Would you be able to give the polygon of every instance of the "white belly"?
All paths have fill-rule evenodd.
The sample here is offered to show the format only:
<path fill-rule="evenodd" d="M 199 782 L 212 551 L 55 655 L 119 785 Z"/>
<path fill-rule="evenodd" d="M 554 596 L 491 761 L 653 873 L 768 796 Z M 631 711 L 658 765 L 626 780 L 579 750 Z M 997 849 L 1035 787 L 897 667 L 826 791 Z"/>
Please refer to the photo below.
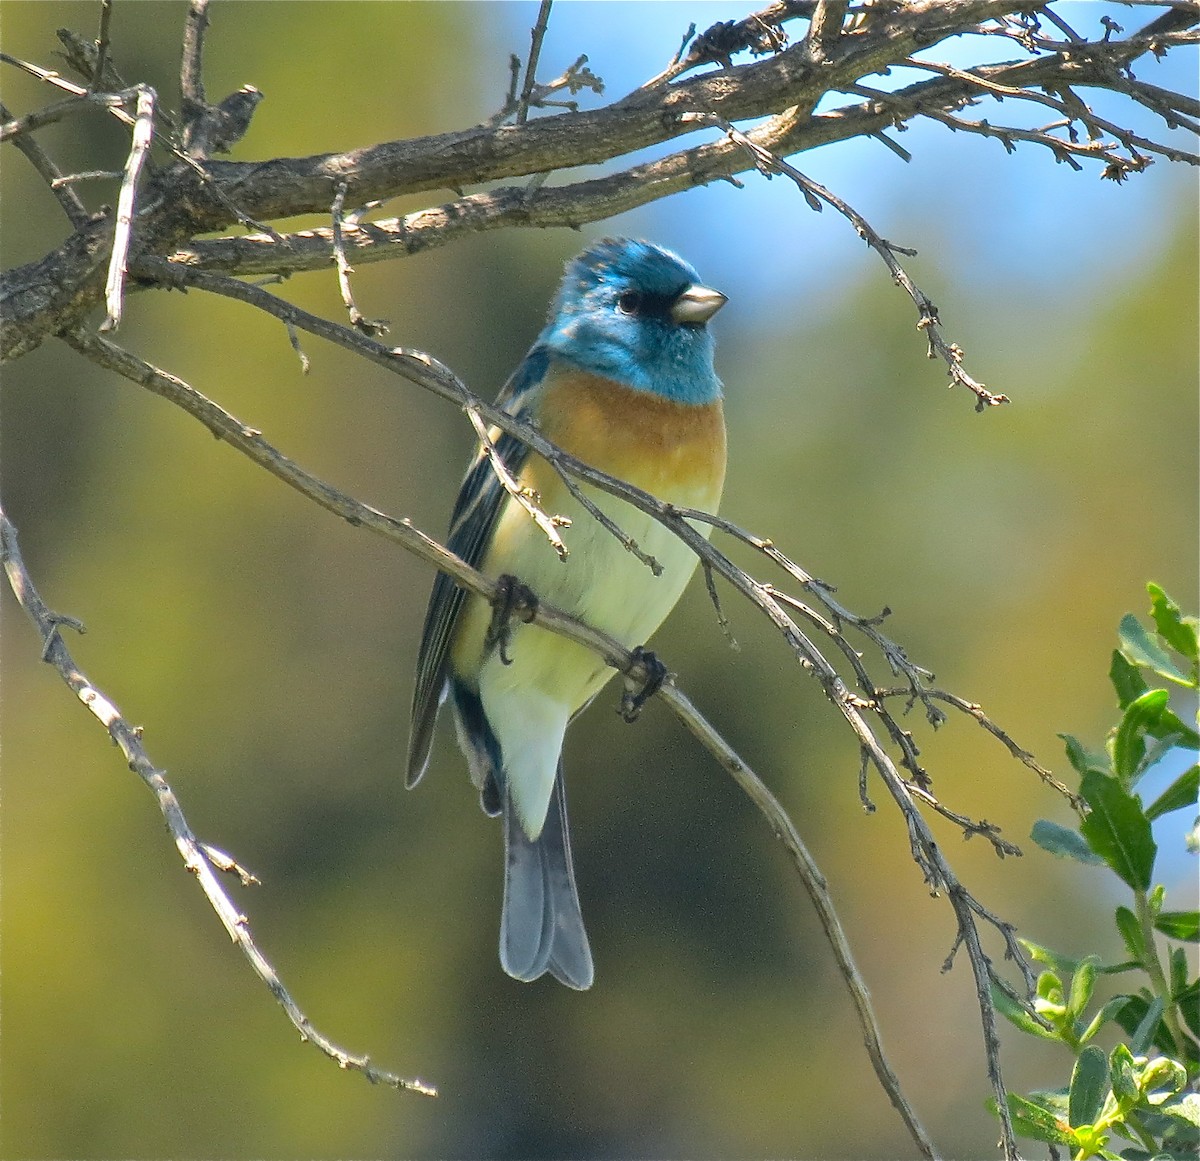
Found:
<path fill-rule="evenodd" d="M 562 532 L 569 556 L 562 562 L 526 513 L 510 500 L 501 518 L 493 544 L 504 548 L 491 554 L 485 566 L 489 573 L 515 572 L 539 597 L 631 647 L 644 644 L 676 604 L 699 559 L 678 538 L 651 517 L 610 496 L 588 489 L 589 497 L 663 567 L 658 577 L 563 490 L 545 510 L 570 517 L 573 523 Z M 565 730 L 572 716 L 616 674 L 597 654 L 549 630 L 513 621 L 506 653 L 512 664 L 505 665 L 496 649 L 477 662 L 480 698 L 503 755 L 513 799 L 529 837 L 539 834 L 555 776 Z M 484 601 L 471 597 L 456 644 L 456 665 L 480 656 L 491 610 Z M 696 489 L 697 494 L 671 496 L 672 501 L 683 506 L 713 509 L 720 498 L 709 489 Z M 707 537 L 708 525 L 696 526 Z"/>

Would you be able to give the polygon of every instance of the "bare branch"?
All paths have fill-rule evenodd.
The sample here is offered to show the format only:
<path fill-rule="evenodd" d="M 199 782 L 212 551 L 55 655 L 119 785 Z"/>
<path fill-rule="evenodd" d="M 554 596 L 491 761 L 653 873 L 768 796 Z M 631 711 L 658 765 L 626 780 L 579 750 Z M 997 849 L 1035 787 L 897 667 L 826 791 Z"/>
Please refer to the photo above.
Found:
<path fill-rule="evenodd" d="M 117 119 L 131 125 L 133 121 L 120 107 L 125 101 L 127 94 L 91 94 L 81 89 L 78 97 L 71 97 L 36 110 L 20 118 L 6 121 L 0 128 L 0 142 L 10 140 L 57 122 L 70 115 L 88 108 L 97 106 L 109 109 Z"/>
<path fill-rule="evenodd" d="M 1035 772 L 1043 782 L 1065 798 L 1076 811 L 1082 814 L 1084 807 L 1082 799 L 1059 780 L 1046 768 L 1040 764 L 1032 753 L 1017 744 L 1008 733 L 995 723 L 983 710 L 979 704 L 940 689 L 923 688 L 922 697 L 946 702 L 973 719 L 989 733 L 1000 741 L 1018 761 Z M 912 689 L 878 689 L 875 695 L 880 698 L 901 697 L 912 697 Z"/>
<path fill-rule="evenodd" d="M 839 37 L 847 14 L 848 0 L 818 0 L 811 17 L 807 38 L 807 47 L 810 55 L 815 62 L 822 63 L 828 59 L 828 55 Z"/>
<path fill-rule="evenodd" d="M 94 90 L 102 88 L 110 45 L 109 32 L 113 6 L 113 0 L 101 0 L 101 9 L 98 33 L 95 43 L 95 62 L 91 87 Z"/>
<path fill-rule="evenodd" d="M 1010 401 L 1006 395 L 991 392 L 968 374 L 962 366 L 963 354 L 957 344 L 946 342 L 942 335 L 937 310 L 932 301 L 913 281 L 895 257 L 898 248 L 879 235 L 861 215 L 841 199 L 759 144 L 725 120 L 714 115 L 692 114 L 687 115 L 722 128 L 731 139 L 749 151 L 763 172 L 785 174 L 800 188 L 813 208 L 819 210 L 822 201 L 832 206 L 853 225 L 861 238 L 880 255 L 891 273 L 894 281 L 908 293 L 918 310 L 917 329 L 925 333 L 928 344 L 928 358 L 939 356 L 946 362 L 952 383 L 961 384 L 976 395 L 976 411 Z"/>
<path fill-rule="evenodd" d="M 536 71 L 543 41 L 547 28 L 553 0 L 541 0 L 538 15 L 531 32 L 531 48 L 525 68 L 524 81 L 516 114 L 516 123 L 523 124 L 527 121 L 530 104 L 536 81 Z"/>
<path fill-rule="evenodd" d="M 1042 7 L 1032 0 L 1003 4 L 996 0 L 918 0 L 902 6 L 879 5 L 852 15 L 847 31 L 831 42 L 825 62 L 815 69 L 807 42 L 780 48 L 779 25 L 816 9 L 811 4 L 782 0 L 749 18 L 739 37 L 758 29 L 765 58 L 638 91 L 604 108 L 391 143 L 348 153 L 247 163 L 190 161 L 189 171 L 160 176 L 166 207 L 138 220 L 146 251 L 164 255 L 178 248 L 180 261 L 203 261 L 211 269 L 282 273 L 326 267 L 334 258 L 332 230 L 290 236 L 301 257 L 293 256 L 267 219 L 304 213 L 327 213 L 341 182 L 358 203 L 420 191 L 518 178 L 605 161 L 704 127 L 683 115 L 698 110 L 726 120 L 769 117 L 745 135 L 778 157 L 861 135 L 876 134 L 932 111 L 951 116 L 981 90 L 977 82 L 942 75 L 882 97 L 811 115 L 810 111 L 824 92 L 850 89 L 863 79 L 962 32 L 1009 36 L 1037 55 L 1030 60 L 977 67 L 972 72 L 992 84 L 1028 91 L 1093 86 L 1128 95 L 1125 71 L 1139 56 L 1194 42 L 1195 11 L 1177 6 L 1127 38 L 1059 45 L 1011 19 Z M 397 256 L 499 226 L 577 225 L 749 169 L 753 161 L 731 141 L 725 140 L 632 167 L 617 175 L 555 188 L 511 188 L 472 194 L 390 224 L 346 232 L 347 256 L 358 261 Z M 72 321 L 74 311 L 103 298 L 103 281 L 75 256 L 92 243 L 85 235 L 64 250 L 5 274 L 0 304 L 5 322 L 2 351 L 5 360 L 26 352 Z M 226 238 L 181 246 L 181 242 L 235 223 L 259 226 L 278 243 L 272 248 L 259 238 L 242 246 Z M 2 57 L 71 92 L 85 92 L 47 71 Z M 1118 177 L 1132 168 L 1097 152 L 1108 176 Z M 232 118 L 240 126 L 250 103 L 241 100 Z M 1187 159 L 1183 150 L 1159 155 Z M 47 296 L 47 283 L 65 292 Z M 1143 155 L 1151 151 L 1126 138 Z"/>
<path fill-rule="evenodd" d="M 340 517 L 389 537 L 491 601 L 495 586 L 408 522 L 373 511 L 309 475 L 229 414 L 182 382 L 78 327 L 85 312 L 106 298 L 109 326 L 119 321 L 125 269 L 148 285 L 191 287 L 236 298 L 278 317 L 298 351 L 300 330 L 319 335 L 394 371 L 464 408 L 502 484 L 556 542 L 556 524 L 499 461 L 488 425 L 513 435 L 549 461 L 584 508 L 652 568 L 657 566 L 587 494 L 594 487 L 653 516 L 697 553 L 723 630 L 728 626 L 715 594 L 718 574 L 766 616 L 800 667 L 813 675 L 859 741 L 863 803 L 868 769 L 875 769 L 905 819 L 912 855 L 932 890 L 949 895 L 958 926 L 953 952 L 965 947 L 974 973 L 990 1077 L 998 1098 L 1006 1157 L 1017 1156 L 1001 1078 L 991 986 L 1007 988 L 985 953 L 979 926 L 994 928 L 1030 986 L 1033 977 L 1009 926 L 977 902 L 955 877 L 925 819 L 930 810 L 1004 854 L 1020 853 L 990 823 L 963 815 L 934 797 L 915 740 L 893 715 L 888 699 L 902 695 L 936 726 L 945 718 L 940 702 L 968 713 L 1060 793 L 1066 790 L 973 704 L 926 686 L 931 676 L 878 630 L 884 616 L 858 617 L 834 602 L 831 590 L 769 544 L 704 513 L 676 510 L 566 455 L 532 429 L 474 397 L 451 371 L 421 352 L 376 344 L 350 293 L 350 263 L 412 253 L 497 226 L 579 225 L 685 189 L 755 169 L 788 176 L 814 208 L 831 205 L 851 223 L 911 297 L 933 356 L 985 406 L 1005 401 L 966 374 L 958 346 L 943 339 L 935 306 L 906 274 L 897 255 L 912 253 L 883 237 L 846 203 L 784 160 L 790 153 L 869 134 L 904 158 L 911 155 L 885 134 L 922 116 L 970 133 L 1045 146 L 1071 166 L 1098 159 L 1112 178 L 1144 168 L 1153 156 L 1194 163 L 1193 155 L 1095 116 L 1085 101 L 1087 87 L 1107 90 L 1152 109 L 1169 129 L 1197 130 L 1197 102 L 1134 80 L 1130 63 L 1196 41 L 1197 5 L 1178 3 L 1126 39 L 1109 19 L 1101 39 L 1089 41 L 1035 0 L 915 0 L 911 3 L 849 5 L 839 0 L 781 0 L 741 21 L 712 26 L 646 87 L 602 109 L 529 120 L 529 108 L 559 105 L 552 93 L 600 85 L 581 56 L 558 80 L 538 85 L 536 71 L 551 5 L 541 4 L 522 86 L 518 60 L 503 113 L 475 129 L 321 157 L 209 163 L 206 155 L 240 137 L 261 94 L 251 86 L 210 107 L 201 80 L 208 0 L 190 0 L 181 68 L 186 146 L 156 176 L 154 205 L 135 205 L 138 172 L 151 145 L 152 108 L 141 104 L 114 225 L 83 219 L 79 199 L 61 200 L 77 231 L 59 250 L 6 276 L 1 296 L 5 358 L 32 350 L 48 334 L 61 334 L 81 353 L 181 405 L 250 458 Z M 44 69 L 0 55 L 71 96 L 17 120 L 5 113 L 0 138 L 31 146 L 37 128 L 96 104 L 131 122 L 118 105 L 146 87 L 105 94 L 111 0 L 103 0 L 99 43 L 87 55 L 89 90 Z M 735 775 L 783 839 L 819 912 L 829 902 L 824 882 L 771 794 L 668 681 L 661 696 Z M 352 328 L 324 322 L 255 287 L 213 274 L 215 270 L 280 274 L 335 264 Z M 605 161 L 712 126 L 722 129 L 721 139 L 591 180 L 541 187 L 540 174 Z M 533 183 L 466 194 L 390 222 L 360 224 L 344 204 L 532 176 Z M 949 37 L 964 34 L 1012 39 L 1033 57 L 961 70 L 914 59 Z M 803 591 L 803 599 L 758 580 L 731 563 L 692 526 L 703 520 L 753 545 Z M 961 115 L 982 96 L 1045 105 L 1057 119 L 1042 128 L 1006 127 Z M 538 621 L 585 645 L 626 674 L 642 675 L 637 657 L 548 606 Z M 871 1045 L 879 1036 L 839 928 L 827 929 Z M 938 74 L 891 94 L 864 88 L 861 80 L 901 64 Z M 847 637 L 862 633 L 900 678 L 900 690 L 882 687 Z M 330 213 L 331 227 L 284 236 L 256 221 L 308 212 Z M 923 1153 L 933 1155 L 881 1055 L 875 1068 Z M 196 858 L 208 869 L 248 876 L 229 856 L 196 844 Z M 69 179 L 25 149 L 50 188 L 71 193 Z M 236 223 L 261 226 L 258 237 L 195 240 Z M 823 95 L 840 90 L 862 100 L 813 114 Z M 784 25 L 799 16 L 809 20 L 804 40 L 789 47 Z M 1033 14 L 1048 16 L 1064 40 L 1049 39 Z M 832 664 L 808 635 L 833 642 Z M 683 73 L 709 63 L 720 70 L 679 80 Z M 747 132 L 734 122 L 766 117 Z M 765 59 L 734 64 L 743 51 Z"/>
<path fill-rule="evenodd" d="M 339 184 L 332 208 L 332 227 L 334 252 L 337 268 L 340 291 L 352 325 L 367 335 L 386 334 L 389 328 L 385 319 L 367 319 L 357 307 L 350 284 L 349 276 L 354 270 L 346 259 L 343 232 L 343 215 L 347 186 L 345 182 Z"/>
<path fill-rule="evenodd" d="M 654 576 L 661 576 L 663 572 L 662 564 L 652 555 L 645 553 L 640 547 L 636 540 L 619 527 L 586 493 L 561 465 L 552 461 L 552 465 L 569 492 L 592 517 L 630 553 L 650 570 Z"/>
<path fill-rule="evenodd" d="M 90 215 L 83 203 L 55 165 L 31 134 L 23 133 L 14 137 L 14 144 L 27 158 L 52 191 L 73 226 L 78 229 L 90 220 Z M 0 117 L 6 125 L 14 120 L 9 110 L 0 102 Z"/>
<path fill-rule="evenodd" d="M 404 520 L 397 520 L 362 504 L 307 473 L 265 441 L 261 433 L 249 428 L 179 379 L 127 353 L 101 337 L 77 331 L 63 337 L 82 354 L 174 402 L 205 423 L 211 431 L 294 488 L 352 524 L 380 534 L 422 557 L 474 592 L 494 601 L 499 593 L 497 585 Z M 938 1156 L 887 1062 L 867 990 L 857 969 L 825 881 L 784 810 L 763 783 L 669 679 L 659 689 L 659 696 L 730 774 L 752 801 L 784 844 L 818 914 L 852 998 L 872 1063 L 881 1083 L 924 1157 Z M 540 600 L 530 619 L 594 651 L 611 666 L 637 679 L 648 677 L 637 655 L 612 639 Z M 341 327 L 347 336 L 357 333 Z"/>
<path fill-rule="evenodd" d="M 101 327 L 103 331 L 116 330 L 119 326 L 123 311 L 123 289 L 131 238 L 138 181 L 152 142 L 155 92 L 147 86 L 139 84 L 136 88 L 136 114 L 130 150 L 119 195 L 105 293 L 107 315 Z"/>
<path fill-rule="evenodd" d="M 675 508 L 562 452 L 533 429 L 475 397 L 450 370 L 423 352 L 386 347 L 351 329 L 323 320 L 243 282 L 185 270 L 174 271 L 177 282 L 235 298 L 260 307 L 276 317 L 356 351 L 443 397 L 474 409 L 488 422 L 520 439 L 549 462 L 585 482 L 622 499 L 664 524 L 768 617 L 803 667 L 815 676 L 829 700 L 843 716 L 906 820 L 912 854 L 932 890 L 950 895 L 960 925 L 959 942 L 967 949 L 978 993 L 989 1007 L 981 1010 L 989 1073 L 999 1102 L 1007 1157 L 1017 1157 L 1015 1138 L 1008 1120 L 991 997 L 992 964 L 983 952 L 975 916 L 992 923 L 991 913 L 977 905 L 957 878 L 914 800 L 912 784 L 902 776 L 866 720 L 866 711 L 881 713 L 879 703 L 853 695 L 839 674 L 766 588 L 717 551 Z M 632 654 L 612 648 L 612 643 L 589 628 L 585 634 L 570 617 L 539 607 L 536 617 L 538 624 L 562 625 L 564 634 L 596 651 L 621 672 L 632 672 Z M 428 561 L 445 550 L 407 525 L 402 539 Z M 893 723 L 888 726 L 892 739 L 901 745 L 906 766 L 915 762 L 911 739 Z M 170 277 L 171 268 L 157 259 L 138 268 L 150 276 Z M 436 566 L 459 578 L 465 566 L 455 558 L 453 568 L 439 562 Z M 472 592 L 484 587 L 472 576 Z M 340 510 L 323 498 L 318 501 L 335 511 Z M 1003 934 L 1007 926 L 998 920 L 994 921 Z M 485 594 L 492 598 L 492 587 L 485 587 Z"/>
<path fill-rule="evenodd" d="M 0 507 L 0 553 L 13 593 L 39 632 L 43 643 L 43 659 L 53 666 L 82 703 L 98 719 L 121 750 L 131 768 L 153 792 L 187 871 L 195 875 L 208 901 L 236 946 L 282 1007 L 303 1040 L 311 1042 L 344 1069 L 358 1071 L 373 1083 L 436 1097 L 436 1090 L 419 1079 L 407 1079 L 373 1065 L 367 1057 L 349 1054 L 315 1028 L 285 988 L 276 971 L 255 943 L 247 920 L 225 892 L 213 870 L 233 871 L 245 880 L 254 880 L 231 859 L 197 840 L 163 771 L 153 765 L 143 745 L 140 730 L 129 725 L 113 702 L 78 669 L 60 634 L 60 624 L 79 624 L 49 610 L 37 592 L 20 555 L 15 528 Z M 104 339 L 94 340 L 111 348 Z"/>
<path fill-rule="evenodd" d="M 183 146 L 191 152 L 195 130 L 207 111 L 208 105 L 203 82 L 203 58 L 204 40 L 208 24 L 207 11 L 209 0 L 189 0 L 184 29 L 180 77 L 182 111 L 185 124 Z"/>
<path fill-rule="evenodd" d="M 560 515 L 549 516 L 540 506 L 540 497 L 530 489 L 521 485 L 511 474 L 499 453 L 486 424 L 473 406 L 467 406 L 463 409 L 468 416 L 476 433 L 481 449 L 498 481 L 507 493 L 527 514 L 543 532 L 559 559 L 565 561 L 569 555 L 558 529 L 571 525 L 570 518 Z"/>

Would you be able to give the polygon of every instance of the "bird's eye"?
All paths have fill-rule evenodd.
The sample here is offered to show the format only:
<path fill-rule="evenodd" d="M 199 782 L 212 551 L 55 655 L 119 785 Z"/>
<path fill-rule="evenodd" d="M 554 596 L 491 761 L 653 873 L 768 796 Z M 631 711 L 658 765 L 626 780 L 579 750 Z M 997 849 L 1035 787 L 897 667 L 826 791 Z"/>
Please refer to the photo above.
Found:
<path fill-rule="evenodd" d="M 628 315 L 636 314 L 642 305 L 642 297 L 637 291 L 625 291 L 617 298 L 617 309 L 622 313 Z"/>

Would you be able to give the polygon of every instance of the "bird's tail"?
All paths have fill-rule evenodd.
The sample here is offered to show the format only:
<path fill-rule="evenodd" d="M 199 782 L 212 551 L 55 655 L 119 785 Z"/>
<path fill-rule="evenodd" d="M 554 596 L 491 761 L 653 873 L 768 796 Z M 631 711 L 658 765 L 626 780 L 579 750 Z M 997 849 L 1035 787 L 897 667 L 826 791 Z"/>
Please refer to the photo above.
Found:
<path fill-rule="evenodd" d="M 576 889 L 569 837 L 561 759 L 543 829 L 537 840 L 528 839 L 506 792 L 504 796 L 505 864 L 504 896 L 500 940 L 500 958 L 505 971 L 518 980 L 533 981 L 548 971 L 563 984 L 576 989 L 588 989 L 593 981 L 593 964 Z"/>

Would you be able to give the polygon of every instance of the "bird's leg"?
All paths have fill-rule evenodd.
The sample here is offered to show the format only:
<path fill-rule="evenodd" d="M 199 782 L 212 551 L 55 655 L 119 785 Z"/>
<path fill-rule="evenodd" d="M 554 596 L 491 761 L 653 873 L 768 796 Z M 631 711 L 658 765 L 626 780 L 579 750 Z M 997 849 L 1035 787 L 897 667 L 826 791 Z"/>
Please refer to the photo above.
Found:
<path fill-rule="evenodd" d="M 498 648 L 502 663 L 508 665 L 513 662 L 507 651 L 511 636 L 511 619 L 515 614 L 523 623 L 530 623 L 536 614 L 538 603 L 537 595 L 513 575 L 504 574 L 497 578 L 497 591 L 492 603 L 493 614 L 485 638 L 485 649 Z"/>
<path fill-rule="evenodd" d="M 667 668 L 653 652 L 641 646 L 632 649 L 634 667 L 641 665 L 646 670 L 646 677 L 640 681 L 629 674 L 625 674 L 625 687 L 618 712 L 626 723 L 632 723 L 637 720 L 646 701 L 659 690 L 669 675 Z"/>

